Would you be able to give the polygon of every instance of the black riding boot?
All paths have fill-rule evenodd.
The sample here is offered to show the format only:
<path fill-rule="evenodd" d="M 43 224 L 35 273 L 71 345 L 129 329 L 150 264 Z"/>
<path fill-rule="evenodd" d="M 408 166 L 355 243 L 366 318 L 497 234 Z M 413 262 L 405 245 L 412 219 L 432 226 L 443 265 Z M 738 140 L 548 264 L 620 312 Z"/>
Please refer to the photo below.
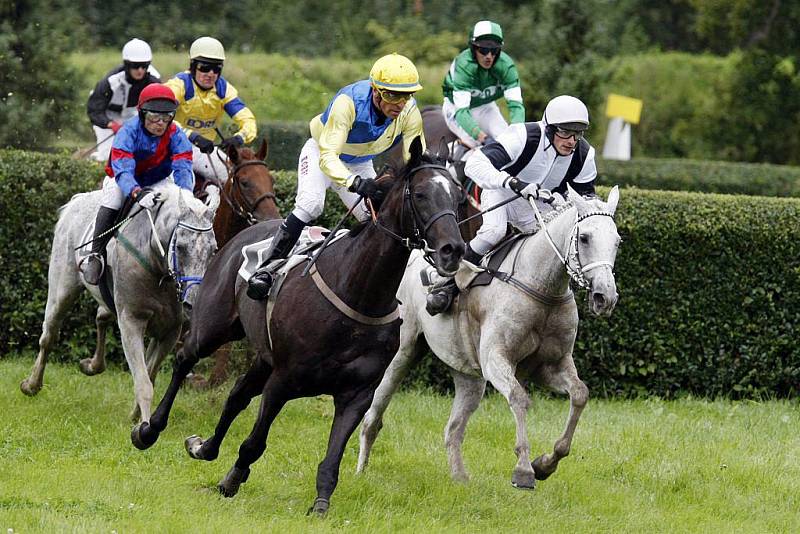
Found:
<path fill-rule="evenodd" d="M 273 274 L 268 268 L 269 264 L 276 259 L 286 258 L 298 240 L 303 228 L 306 224 L 292 214 L 281 224 L 271 243 L 267 258 L 255 272 L 248 281 L 247 295 L 252 299 L 257 300 L 264 300 L 268 295 L 273 283 Z"/>
<path fill-rule="evenodd" d="M 431 316 L 448 311 L 455 297 L 459 291 L 455 281 L 454 277 L 448 277 L 432 287 L 426 298 L 426 309 Z M 472 250 L 468 243 L 463 259 L 464 260 L 479 266 L 482 256 Z"/>
<path fill-rule="evenodd" d="M 105 264 L 105 252 L 106 246 L 111 237 L 111 233 L 100 236 L 112 227 L 117 217 L 119 210 L 101 206 L 96 216 L 91 253 L 81 262 L 80 267 L 86 282 L 91 285 L 97 285 L 103 275 Z"/>

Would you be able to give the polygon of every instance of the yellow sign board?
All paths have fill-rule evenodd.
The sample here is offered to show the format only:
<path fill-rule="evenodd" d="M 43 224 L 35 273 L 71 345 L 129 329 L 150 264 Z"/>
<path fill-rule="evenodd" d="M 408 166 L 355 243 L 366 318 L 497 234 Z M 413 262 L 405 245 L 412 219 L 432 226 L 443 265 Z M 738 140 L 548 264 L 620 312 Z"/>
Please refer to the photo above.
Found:
<path fill-rule="evenodd" d="M 626 122 L 632 124 L 639 124 L 643 102 L 642 100 L 609 93 L 607 103 L 606 116 L 610 118 L 621 118 Z"/>

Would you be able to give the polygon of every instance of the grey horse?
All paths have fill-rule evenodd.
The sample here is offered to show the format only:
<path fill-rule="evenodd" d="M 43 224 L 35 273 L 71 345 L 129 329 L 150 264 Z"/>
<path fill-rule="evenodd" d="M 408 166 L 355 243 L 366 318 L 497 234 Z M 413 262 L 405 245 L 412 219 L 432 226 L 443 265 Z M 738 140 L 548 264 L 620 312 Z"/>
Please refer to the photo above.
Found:
<path fill-rule="evenodd" d="M 559 461 L 569 453 L 576 425 L 588 398 L 588 388 L 578 377 L 572 355 L 578 324 L 577 306 L 569 286 L 570 276 L 588 289 L 590 310 L 599 315 L 610 315 L 618 299 L 613 268 L 620 239 L 613 218 L 619 198 L 618 189 L 614 186 L 606 202 L 584 199 L 570 189 L 569 198 L 573 200 L 552 213 L 546 229 L 518 241 L 500 266 L 499 271 L 515 274 L 510 284 L 495 279 L 489 286 L 476 287 L 462 293 L 451 313 L 432 317 L 425 311 L 426 291 L 420 283 L 420 273 L 428 266 L 418 255 L 412 255 L 398 293 L 398 299 L 403 303 L 400 347 L 385 374 L 362 424 L 357 472 L 366 468 L 372 446 L 382 425 L 382 417 L 392 396 L 413 362 L 418 338 L 423 334 L 434 354 L 449 366 L 455 385 L 455 397 L 444 437 L 452 477 L 457 480 L 468 480 L 462 457 L 461 448 L 468 419 L 478 406 L 488 381 L 506 398 L 516 422 L 516 465 L 511 476 L 514 487 L 533 489 L 537 480 L 545 479 L 556 470 Z M 552 454 L 543 454 L 531 462 L 526 420 L 530 399 L 517 376 L 528 376 L 536 383 L 557 392 L 569 394 L 570 409 L 564 432 L 556 442 Z"/>
<path fill-rule="evenodd" d="M 219 198 L 212 198 L 208 205 L 194 198 L 191 192 L 180 188 L 172 182 L 165 182 L 155 189 L 161 200 L 151 211 L 136 205 L 131 209 L 129 221 L 120 227 L 117 238 L 108 244 L 108 268 L 113 278 L 113 295 L 124 353 L 134 381 L 135 404 L 132 418 L 149 421 L 153 394 L 153 380 L 163 360 L 178 339 L 186 310 L 190 310 L 196 289 L 216 248 L 212 222 Z M 101 295 L 99 288 L 85 283 L 78 268 L 79 253 L 75 250 L 92 234 L 88 230 L 100 204 L 102 191 L 77 194 L 62 208 L 55 229 L 48 273 L 48 296 L 38 354 L 30 375 L 20 385 L 22 392 L 30 396 L 37 394 L 42 387 L 47 355 L 57 340 L 61 324 L 84 286 L 100 305 L 97 317 L 98 325 L 113 318 Z M 86 374 L 97 374 L 105 368 L 104 352 L 98 349 L 94 358 L 81 361 L 81 369 Z M 144 345 L 145 335 L 150 338 L 146 353 Z M 98 339 L 98 347 L 103 346 L 103 340 Z"/>

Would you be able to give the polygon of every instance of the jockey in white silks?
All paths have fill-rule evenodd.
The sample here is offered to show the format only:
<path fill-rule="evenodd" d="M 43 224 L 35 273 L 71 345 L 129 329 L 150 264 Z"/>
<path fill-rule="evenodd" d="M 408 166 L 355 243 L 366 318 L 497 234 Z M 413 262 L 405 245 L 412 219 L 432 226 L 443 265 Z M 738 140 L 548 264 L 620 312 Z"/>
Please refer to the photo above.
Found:
<path fill-rule="evenodd" d="M 248 281 L 248 297 L 259 300 L 266 298 L 273 281 L 268 266 L 271 261 L 287 256 L 297 241 L 303 228 L 322 214 L 327 188 L 333 188 L 349 209 L 363 198 L 373 198 L 378 191 L 373 179 L 377 176 L 371 160 L 402 141 L 404 161 L 409 161 L 411 142 L 418 136 L 424 145 L 423 122 L 413 94 L 421 88 L 417 69 L 408 58 L 395 53 L 382 57 L 376 61 L 371 70 L 369 79 L 356 82 L 341 89 L 334 97 L 324 112 L 310 121 L 311 136 L 301 150 L 298 166 L 298 188 L 293 211 L 281 225 L 273 240 L 265 261 Z M 364 205 L 353 212 L 359 220 L 366 220 L 369 215 Z"/>
<path fill-rule="evenodd" d="M 194 183 L 191 146 L 185 135 L 173 122 L 178 102 L 169 88 L 157 82 L 148 86 L 139 94 L 138 115 L 125 122 L 115 137 L 103 184 L 102 199 L 96 218 L 91 253 L 79 264 L 86 282 L 96 286 L 103 273 L 105 262 L 105 248 L 111 236 L 110 230 L 127 197 L 131 198 L 145 208 L 153 208 L 156 199 L 149 188 L 158 184 L 172 176 L 178 186 L 192 191 Z"/>
<path fill-rule="evenodd" d="M 502 50 L 504 43 L 502 29 L 497 23 L 485 20 L 476 23 L 470 35 L 469 47 L 461 52 L 453 61 L 443 83 L 444 100 L 442 110 L 447 126 L 461 141 L 463 145 L 472 148 L 489 143 L 509 127 L 495 102 L 505 96 L 511 124 L 524 123 L 525 115 L 518 71 L 511 57 Z"/>
<path fill-rule="evenodd" d="M 95 134 L 97 143 L 94 151 L 90 156 L 93 160 L 104 163 L 108 161 L 114 137 L 126 120 L 136 115 L 137 104 L 141 91 L 150 84 L 160 82 L 160 73 L 151 65 L 152 57 L 151 47 L 145 41 L 134 38 L 126 43 L 122 50 L 123 64 L 114 68 L 97 83 L 87 102 L 87 112 Z"/>
<path fill-rule="evenodd" d="M 536 218 L 528 198 L 538 198 L 538 190 L 542 188 L 564 194 L 568 183 L 580 195 L 595 195 L 594 183 L 597 176 L 594 149 L 583 136 L 590 123 L 585 103 L 572 96 L 562 95 L 551 100 L 547 105 L 541 121 L 512 125 L 493 142 L 470 154 L 465 166 L 465 174 L 482 188 L 481 206 L 489 208 L 515 196 L 520 197 L 503 206 L 483 214 L 483 224 L 468 245 L 463 259 L 478 266 L 483 256 L 505 237 L 508 223 L 524 232 L 534 229 Z M 452 278 L 446 278 L 431 288 L 427 301 L 427 311 L 433 315 L 448 310 L 458 290 Z"/>
<path fill-rule="evenodd" d="M 192 144 L 194 173 L 203 178 L 223 182 L 227 180 L 228 174 L 226 165 L 227 157 L 224 150 L 228 145 L 240 146 L 253 141 L 257 133 L 256 120 L 252 112 L 239 97 L 236 88 L 221 75 L 226 56 L 223 45 L 216 39 L 206 36 L 195 40 L 189 49 L 190 67 L 188 71 L 179 73 L 165 83 L 174 92 L 179 104 L 175 120 L 183 130 Z M 238 126 L 238 131 L 232 136 L 224 140 L 219 149 L 215 149 L 214 143 L 218 136 L 217 131 L 224 113 Z"/>

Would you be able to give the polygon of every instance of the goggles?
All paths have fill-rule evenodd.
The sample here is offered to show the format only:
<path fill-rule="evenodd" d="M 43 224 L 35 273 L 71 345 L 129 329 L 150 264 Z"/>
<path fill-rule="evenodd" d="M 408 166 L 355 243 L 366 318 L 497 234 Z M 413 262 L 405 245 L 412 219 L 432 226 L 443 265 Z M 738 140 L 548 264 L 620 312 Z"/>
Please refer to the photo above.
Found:
<path fill-rule="evenodd" d="M 153 122 L 158 122 L 166 124 L 170 123 L 175 117 L 175 112 L 168 113 L 143 110 L 143 113 L 146 121 Z"/>
<path fill-rule="evenodd" d="M 147 62 L 127 62 L 127 64 L 128 68 L 132 70 L 141 69 L 147 69 L 151 63 Z"/>
<path fill-rule="evenodd" d="M 384 89 L 376 88 L 376 89 L 382 100 L 390 104 L 395 104 L 404 103 L 408 101 L 413 95 L 413 93 L 392 91 Z"/>
<path fill-rule="evenodd" d="M 213 71 L 214 73 L 218 74 L 222 71 L 223 65 L 220 63 L 207 63 L 199 62 L 195 65 L 198 72 L 204 73 L 208 73 Z"/>
<path fill-rule="evenodd" d="M 501 50 L 501 47 L 484 47 L 476 47 L 477 51 L 484 56 L 491 55 L 494 57 L 498 56 Z"/>
<path fill-rule="evenodd" d="M 563 128 L 556 126 L 555 129 L 555 135 L 563 139 L 568 139 L 574 137 L 576 142 L 580 140 L 584 137 L 585 130 L 576 130 Z"/>

